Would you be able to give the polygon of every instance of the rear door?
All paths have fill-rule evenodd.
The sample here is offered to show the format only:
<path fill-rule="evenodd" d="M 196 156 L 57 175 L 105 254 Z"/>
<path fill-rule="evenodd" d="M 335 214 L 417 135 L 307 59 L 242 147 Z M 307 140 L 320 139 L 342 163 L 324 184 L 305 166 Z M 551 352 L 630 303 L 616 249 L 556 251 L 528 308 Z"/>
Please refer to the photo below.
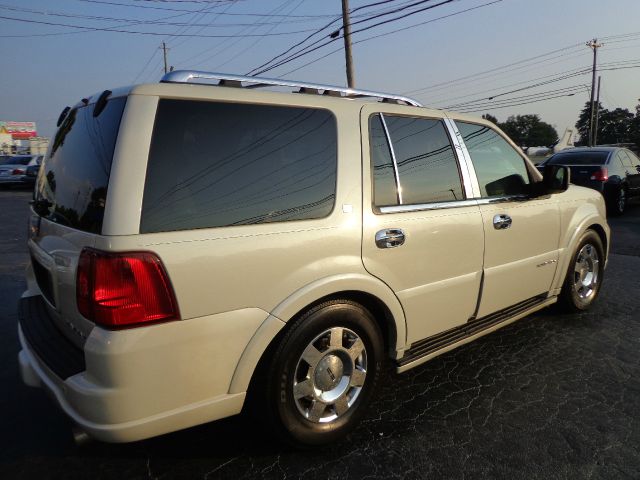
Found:
<path fill-rule="evenodd" d="M 31 257 L 32 277 L 44 299 L 49 314 L 63 334 L 77 346 L 82 346 L 94 325 L 77 312 L 75 282 L 77 262 L 82 248 L 93 246 L 97 237 L 101 234 L 112 161 L 120 124 L 127 97 L 111 98 L 99 115 L 94 116 L 94 103 L 74 108 L 70 111 L 57 132 L 37 178 L 31 215 L 28 246 Z"/>
<path fill-rule="evenodd" d="M 482 218 L 475 200 L 470 200 L 471 193 L 468 171 L 460 163 L 448 129 L 448 122 L 423 110 L 379 104 L 363 106 L 361 117 L 361 126 L 363 142 L 363 234 L 362 255 L 365 268 L 390 286 L 399 298 L 405 312 L 409 344 L 466 323 L 475 314 L 481 279 L 484 244 Z"/>
<path fill-rule="evenodd" d="M 482 317 L 545 293 L 549 291 L 556 271 L 560 230 L 559 206 L 554 195 L 536 198 L 528 197 L 531 178 L 528 167 L 524 159 L 512 145 L 497 131 L 485 125 L 456 121 L 456 125 L 462 137 L 477 179 L 479 194 L 478 201 L 485 233 L 484 268 L 484 280 L 477 318 Z"/>

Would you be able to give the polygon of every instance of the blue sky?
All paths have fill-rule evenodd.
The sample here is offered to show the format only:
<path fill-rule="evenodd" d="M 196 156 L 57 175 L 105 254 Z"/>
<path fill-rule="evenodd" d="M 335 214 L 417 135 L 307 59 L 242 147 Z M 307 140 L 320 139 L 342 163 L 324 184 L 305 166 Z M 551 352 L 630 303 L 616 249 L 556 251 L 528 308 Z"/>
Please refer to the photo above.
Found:
<path fill-rule="evenodd" d="M 488 111 L 502 120 L 511 114 L 537 113 L 560 132 L 573 125 L 588 95 L 592 54 L 583 43 L 596 36 L 605 44 L 598 52 L 603 84 L 601 100 L 606 108 L 635 108 L 640 97 L 640 0 L 630 0 L 455 0 L 420 13 L 416 10 L 445 1 L 396 0 L 354 11 L 354 22 L 397 8 L 406 8 L 397 13 L 353 25 L 355 30 L 414 11 L 411 16 L 353 34 L 356 87 L 410 95 L 431 106 L 450 107 L 479 115 Z M 329 22 L 340 12 L 340 0 L 60 0 L 0 0 L 0 35 L 3 41 L 3 71 L 0 81 L 0 120 L 37 121 L 39 133 L 50 137 L 61 109 L 92 93 L 132 83 L 157 82 L 162 74 L 161 41 L 167 42 L 169 63 L 177 69 L 195 69 L 245 74 L 300 41 Z M 341 38 L 331 43 L 262 75 L 341 85 L 346 84 Z M 339 22 L 311 40 L 329 41 L 328 34 L 339 27 Z M 352 10 L 381 0 L 351 0 Z M 85 28 L 137 31 L 145 35 L 108 31 L 90 31 Z M 559 97 L 539 102 L 515 105 L 551 97 Z M 67 26 L 45 25 L 56 22 Z"/>

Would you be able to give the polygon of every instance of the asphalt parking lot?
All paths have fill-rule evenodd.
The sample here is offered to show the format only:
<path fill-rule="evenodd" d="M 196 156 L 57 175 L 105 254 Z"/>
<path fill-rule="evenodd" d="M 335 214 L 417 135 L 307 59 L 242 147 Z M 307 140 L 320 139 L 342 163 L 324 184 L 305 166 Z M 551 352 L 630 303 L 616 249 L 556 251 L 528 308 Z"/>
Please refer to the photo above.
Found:
<path fill-rule="evenodd" d="M 24 287 L 23 272 L 28 260 L 25 244 L 29 192 L 0 189 L 0 445 L 0 478 L 234 478 L 365 478 L 378 479 L 401 478 L 527 478 L 640 478 L 640 203 L 633 204 L 625 217 L 610 220 L 613 230 L 612 252 L 600 299 L 596 307 L 586 314 L 564 316 L 547 309 L 402 375 L 388 372 L 366 421 L 344 442 L 318 451 L 302 452 L 282 447 L 259 434 L 247 418 L 236 417 L 134 444 L 112 445 L 96 442 L 79 447 L 74 444 L 67 420 L 42 391 L 22 386 L 17 367 L 16 303 Z"/>

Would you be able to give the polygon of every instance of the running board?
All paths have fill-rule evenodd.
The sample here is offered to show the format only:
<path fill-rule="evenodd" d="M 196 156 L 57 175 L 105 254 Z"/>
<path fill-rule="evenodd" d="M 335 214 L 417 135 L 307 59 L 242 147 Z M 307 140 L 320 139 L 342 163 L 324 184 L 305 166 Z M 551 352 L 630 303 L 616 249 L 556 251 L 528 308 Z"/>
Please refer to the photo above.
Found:
<path fill-rule="evenodd" d="M 538 307 L 545 306 L 555 302 L 557 298 L 548 298 L 546 293 L 531 298 L 517 304 L 481 318 L 471 320 L 465 324 L 419 341 L 413 344 L 410 349 L 406 351 L 404 356 L 397 361 L 398 369 L 404 371 L 407 365 L 432 354 L 435 352 L 474 336 L 499 324 L 506 322 L 523 313 Z"/>

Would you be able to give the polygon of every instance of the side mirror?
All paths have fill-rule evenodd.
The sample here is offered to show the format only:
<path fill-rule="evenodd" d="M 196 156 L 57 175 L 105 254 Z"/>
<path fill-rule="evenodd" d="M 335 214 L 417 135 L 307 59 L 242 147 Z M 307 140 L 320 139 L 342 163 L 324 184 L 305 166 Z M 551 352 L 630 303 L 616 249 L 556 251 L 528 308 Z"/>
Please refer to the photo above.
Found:
<path fill-rule="evenodd" d="M 548 165 L 544 167 L 543 180 L 543 189 L 545 194 L 562 193 L 568 189 L 570 181 L 570 171 L 568 167 L 563 165 Z"/>

